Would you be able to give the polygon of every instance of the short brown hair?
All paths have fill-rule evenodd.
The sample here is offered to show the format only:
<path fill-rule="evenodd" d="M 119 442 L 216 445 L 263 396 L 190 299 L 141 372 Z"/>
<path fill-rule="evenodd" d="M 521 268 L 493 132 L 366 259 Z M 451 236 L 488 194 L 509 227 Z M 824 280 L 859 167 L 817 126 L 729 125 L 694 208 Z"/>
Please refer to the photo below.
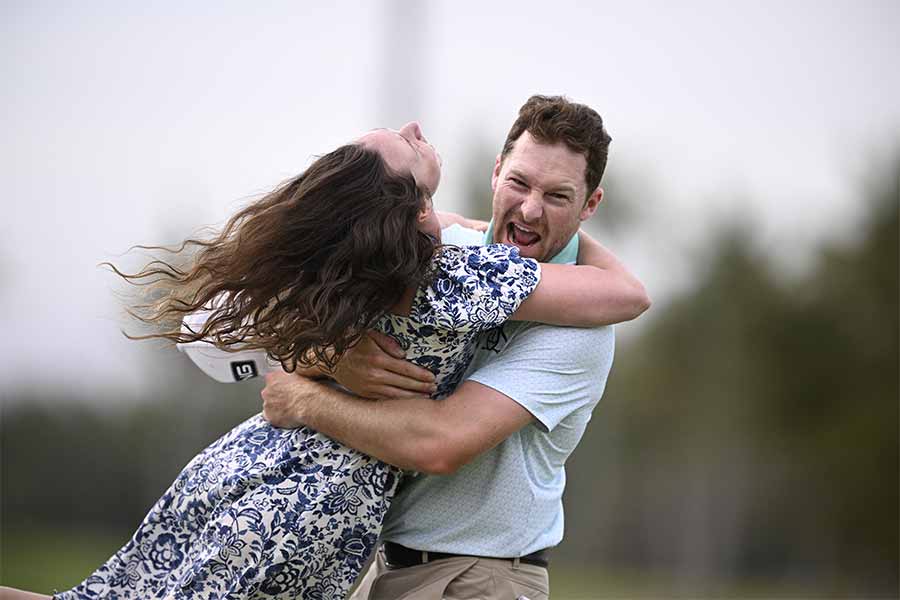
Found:
<path fill-rule="evenodd" d="M 585 175 L 588 197 L 596 189 L 600 182 L 606 166 L 609 146 L 611 138 L 605 129 L 600 115 L 588 106 L 573 102 L 563 96 L 552 96 L 534 95 L 520 108 L 518 117 L 510 130 L 502 149 L 501 160 L 505 159 L 519 137 L 527 130 L 537 142 L 545 144 L 563 143 L 573 151 L 584 155 L 587 163 Z"/>

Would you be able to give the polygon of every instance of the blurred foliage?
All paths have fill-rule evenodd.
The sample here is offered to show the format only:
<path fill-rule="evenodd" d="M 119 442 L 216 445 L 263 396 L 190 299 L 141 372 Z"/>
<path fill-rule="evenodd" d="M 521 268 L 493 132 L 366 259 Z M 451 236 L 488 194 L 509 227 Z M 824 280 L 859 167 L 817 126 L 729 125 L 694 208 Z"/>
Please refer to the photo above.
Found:
<path fill-rule="evenodd" d="M 252 381 L 231 385 L 216 384 L 181 356 L 173 356 L 159 377 L 160 396 L 129 407 L 119 406 L 115 395 L 107 391 L 102 399 L 94 397 L 75 403 L 70 399 L 54 401 L 37 392 L 24 392 L 12 406 L 4 406 L 2 448 L 3 483 L 2 524 L 3 528 L 38 523 L 66 526 L 92 523 L 106 529 L 134 527 L 192 457 L 226 431 L 260 410 L 260 383 Z"/>
<path fill-rule="evenodd" d="M 708 249 L 706 270 L 696 288 L 657 312 L 639 338 L 619 353 L 605 397 L 587 436 L 570 463 L 566 502 L 570 526 L 559 554 L 602 562 L 653 565 L 680 572 L 692 593 L 713 593 L 698 582 L 738 576 L 763 576 L 772 580 L 814 582 L 823 593 L 897 596 L 898 524 L 898 231 L 900 153 L 889 164 L 875 170 L 860 192 L 867 219 L 854 244 L 824 246 L 814 270 L 795 280 L 780 281 L 771 262 L 756 249 L 745 224 L 736 223 L 720 233 Z"/>
<path fill-rule="evenodd" d="M 559 573 L 626 572 L 663 574 L 665 596 L 721 597 L 740 593 L 728 581 L 767 581 L 760 589 L 799 590 L 778 595 L 896 597 L 898 589 L 898 332 L 898 188 L 900 156 L 880 166 L 860 188 L 861 208 L 868 216 L 854 243 L 824 245 L 814 269 L 792 280 L 778 275 L 769 257 L 758 249 L 745 223 L 733 223 L 709 245 L 698 282 L 675 301 L 654 309 L 649 321 L 632 342 L 620 347 L 609 385 L 592 424 L 569 465 L 566 501 L 567 537 L 553 557 Z M 116 406 L 112 391 L 5 391 L 2 446 L 2 581 L 18 581 L 13 557 L 24 550 L 21 531 L 132 529 L 193 454 L 259 408 L 259 382 L 225 386 L 212 382 L 172 351 L 156 365 L 159 395 L 134 407 L 100 411 L 87 406 Z"/>

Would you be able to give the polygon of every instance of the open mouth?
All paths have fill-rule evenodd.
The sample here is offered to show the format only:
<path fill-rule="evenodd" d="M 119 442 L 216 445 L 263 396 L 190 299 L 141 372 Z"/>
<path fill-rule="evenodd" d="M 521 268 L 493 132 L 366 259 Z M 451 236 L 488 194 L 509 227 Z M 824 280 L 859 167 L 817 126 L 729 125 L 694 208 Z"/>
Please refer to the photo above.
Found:
<path fill-rule="evenodd" d="M 512 223 L 507 225 L 507 236 L 510 241 L 517 246 L 526 247 L 535 244 L 541 239 L 540 235 L 528 229 Z"/>

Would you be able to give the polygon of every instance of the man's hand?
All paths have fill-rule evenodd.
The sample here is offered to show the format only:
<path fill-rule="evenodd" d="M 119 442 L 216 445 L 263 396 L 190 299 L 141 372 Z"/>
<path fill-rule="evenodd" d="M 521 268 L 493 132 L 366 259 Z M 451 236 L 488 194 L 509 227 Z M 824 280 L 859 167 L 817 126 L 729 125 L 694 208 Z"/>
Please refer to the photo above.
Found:
<path fill-rule="evenodd" d="M 359 396 L 372 399 L 426 397 L 436 390 L 434 375 L 426 369 L 419 367 L 404 359 L 405 353 L 394 339 L 378 331 L 369 331 L 356 346 L 345 352 L 334 371 L 333 376 L 336 381 Z"/>
<path fill-rule="evenodd" d="M 274 426 L 282 428 L 294 428 L 304 425 L 303 414 L 305 403 L 312 395 L 318 393 L 322 385 L 303 376 L 282 371 L 267 373 L 265 377 L 266 385 L 261 393 L 263 401 L 263 417 Z"/>

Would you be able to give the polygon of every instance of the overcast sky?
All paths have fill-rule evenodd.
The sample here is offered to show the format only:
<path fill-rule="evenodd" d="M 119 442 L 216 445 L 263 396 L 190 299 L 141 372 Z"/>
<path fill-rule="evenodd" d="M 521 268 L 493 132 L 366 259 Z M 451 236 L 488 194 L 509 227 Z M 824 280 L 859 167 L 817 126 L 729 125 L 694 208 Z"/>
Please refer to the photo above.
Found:
<path fill-rule="evenodd" d="M 858 176 L 873 153 L 900 139 L 899 2 L 480 2 L 453 0 L 412 4 L 400 2 L 265 3 L 3 2 L 0 17 L 0 76 L 3 80 L 2 161 L 4 219 L 0 223 L 0 317 L 7 336 L 0 373 L 7 386 L 38 379 L 73 386 L 96 385 L 97 380 L 144 386 L 140 351 L 121 337 L 114 278 L 95 267 L 137 243 L 173 243 L 201 225 L 219 223 L 247 198 L 304 169 L 312 158 L 376 126 L 397 127 L 415 118 L 445 158 L 444 180 L 436 201 L 445 210 L 459 207 L 465 175 L 482 170 L 486 190 L 492 164 L 471 165 L 474 145 L 496 153 L 521 103 L 532 93 L 562 93 L 598 109 L 614 139 L 609 172 L 642 180 L 643 197 L 606 199 L 641 206 L 642 224 L 615 249 L 643 278 L 659 306 L 690 277 L 690 252 L 720 220 L 739 214 L 775 256 L 799 255 L 823 237 L 850 235 L 859 210 Z"/>

